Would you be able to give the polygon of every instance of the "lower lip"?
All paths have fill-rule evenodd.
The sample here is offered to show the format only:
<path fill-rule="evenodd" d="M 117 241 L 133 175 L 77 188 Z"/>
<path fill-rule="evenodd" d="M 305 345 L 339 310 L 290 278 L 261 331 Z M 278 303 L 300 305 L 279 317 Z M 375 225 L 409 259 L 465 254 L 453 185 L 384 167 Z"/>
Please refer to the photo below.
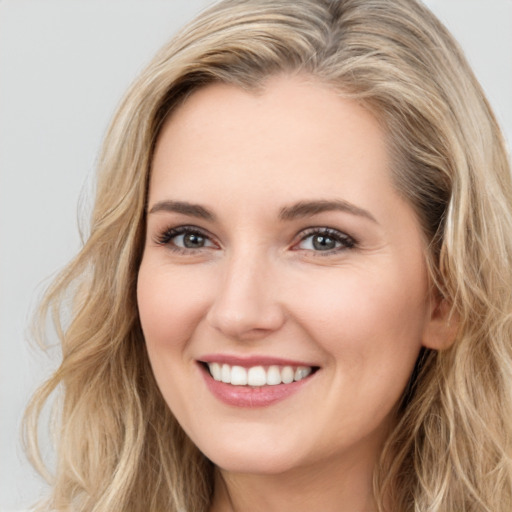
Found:
<path fill-rule="evenodd" d="M 266 407 L 284 400 L 297 392 L 310 380 L 313 375 L 311 375 L 302 380 L 293 382 L 289 384 L 268 385 L 256 387 L 246 386 L 236 386 L 215 380 L 203 366 L 199 365 L 204 379 L 211 393 L 219 400 L 228 405 L 237 407 L 250 408 Z"/>

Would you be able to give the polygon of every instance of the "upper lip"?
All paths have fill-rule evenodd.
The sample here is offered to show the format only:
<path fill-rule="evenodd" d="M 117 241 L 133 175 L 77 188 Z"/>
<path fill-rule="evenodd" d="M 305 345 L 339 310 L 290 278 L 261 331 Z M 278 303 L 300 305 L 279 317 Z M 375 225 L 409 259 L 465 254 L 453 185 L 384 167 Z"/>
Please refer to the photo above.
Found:
<path fill-rule="evenodd" d="M 251 367 L 256 366 L 269 366 L 273 365 L 282 366 L 291 366 L 296 367 L 300 366 L 309 367 L 314 367 L 318 366 L 307 362 L 270 356 L 259 355 L 245 356 L 244 357 L 226 354 L 209 354 L 199 358 L 198 361 L 205 363 L 214 363 L 227 364 L 231 366 Z"/>

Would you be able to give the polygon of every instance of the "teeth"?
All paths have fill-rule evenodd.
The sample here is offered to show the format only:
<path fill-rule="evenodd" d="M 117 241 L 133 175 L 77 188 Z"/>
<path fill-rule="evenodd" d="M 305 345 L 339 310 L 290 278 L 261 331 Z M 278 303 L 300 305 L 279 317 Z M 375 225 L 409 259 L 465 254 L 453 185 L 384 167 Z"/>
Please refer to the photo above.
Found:
<path fill-rule="evenodd" d="M 276 385 L 281 384 L 282 380 L 281 379 L 281 374 L 280 370 L 278 366 L 270 366 L 267 371 L 266 374 L 266 383 L 269 385 Z"/>
<path fill-rule="evenodd" d="M 246 368 L 239 366 L 231 366 L 227 364 L 214 363 L 207 363 L 211 374 L 215 380 L 237 386 L 248 386 L 259 387 L 269 385 L 287 384 L 304 379 L 311 374 L 313 368 L 301 366 L 298 367 L 273 365 L 266 368 L 262 366 L 257 366 Z"/>
<path fill-rule="evenodd" d="M 283 383 L 288 384 L 294 381 L 294 372 L 293 368 L 289 366 L 285 366 L 282 370 L 281 373 L 281 378 Z"/>
<path fill-rule="evenodd" d="M 251 386 L 261 386 L 265 385 L 267 380 L 266 375 L 265 369 L 261 366 L 252 367 L 248 370 L 248 374 L 247 383 Z"/>
<path fill-rule="evenodd" d="M 231 384 L 240 386 L 247 385 L 247 370 L 244 368 L 240 366 L 233 366 L 231 369 Z"/>
<path fill-rule="evenodd" d="M 214 379 L 218 381 L 222 381 L 222 372 L 221 367 L 219 363 L 211 363 L 209 366 L 210 372 Z"/>
<path fill-rule="evenodd" d="M 231 368 L 228 364 L 223 364 L 221 370 L 221 378 L 222 382 L 226 383 L 230 383 L 231 381 Z"/>
<path fill-rule="evenodd" d="M 301 380 L 306 377 L 311 373 L 311 368 L 305 367 L 298 367 L 295 371 L 294 378 L 295 382 Z"/>

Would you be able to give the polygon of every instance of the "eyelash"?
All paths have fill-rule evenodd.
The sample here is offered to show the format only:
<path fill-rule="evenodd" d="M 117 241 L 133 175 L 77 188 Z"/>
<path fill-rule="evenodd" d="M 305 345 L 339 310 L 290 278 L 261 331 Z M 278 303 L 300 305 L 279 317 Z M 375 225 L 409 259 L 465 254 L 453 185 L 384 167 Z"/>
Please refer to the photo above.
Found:
<path fill-rule="evenodd" d="M 160 245 L 167 246 L 173 251 L 180 254 L 188 254 L 199 251 L 205 247 L 193 248 L 189 248 L 177 246 L 173 241 L 176 237 L 183 235 L 196 235 L 210 242 L 214 245 L 211 241 L 211 236 L 196 226 L 178 226 L 180 227 L 166 229 L 156 237 L 155 242 Z"/>
<path fill-rule="evenodd" d="M 310 238 L 316 236 L 322 236 L 325 240 L 325 238 L 333 240 L 338 246 L 334 248 L 325 250 L 324 251 L 320 250 L 304 249 L 298 248 L 294 250 L 306 250 L 314 252 L 317 256 L 327 256 L 349 249 L 354 249 L 357 245 L 357 241 L 352 237 L 338 230 L 332 228 L 324 227 L 320 228 L 316 227 L 314 228 L 309 228 L 302 232 L 300 240 L 293 246 L 296 246 Z"/>
<path fill-rule="evenodd" d="M 342 232 L 332 228 L 324 227 L 315 227 L 304 230 L 300 235 L 300 239 L 294 243 L 292 249 L 296 251 L 308 251 L 320 256 L 326 256 L 334 254 L 344 250 L 356 248 L 358 244 L 354 238 Z M 173 251 L 179 254 L 189 254 L 203 250 L 215 245 L 210 234 L 195 226 L 179 226 L 179 227 L 166 229 L 155 237 L 155 242 L 159 245 L 167 246 Z M 297 246 L 314 236 L 320 236 L 333 241 L 337 246 L 331 249 L 324 250 L 304 249 Z M 185 235 L 195 235 L 202 238 L 211 244 L 210 246 L 193 248 L 189 248 L 177 246 L 173 241 L 176 237 Z"/>

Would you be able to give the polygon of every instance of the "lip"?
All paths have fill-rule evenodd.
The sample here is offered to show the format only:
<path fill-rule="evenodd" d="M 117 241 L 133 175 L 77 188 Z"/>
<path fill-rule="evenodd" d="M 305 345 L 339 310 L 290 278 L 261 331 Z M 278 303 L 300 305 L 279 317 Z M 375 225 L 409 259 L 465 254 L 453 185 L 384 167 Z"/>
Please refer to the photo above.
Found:
<path fill-rule="evenodd" d="M 255 387 L 247 386 L 236 386 L 217 381 L 211 376 L 204 363 L 216 362 L 222 364 L 238 365 L 243 367 L 279 365 L 302 366 L 314 366 L 306 363 L 279 358 L 254 356 L 246 358 L 227 355 L 203 356 L 197 363 L 202 376 L 210 392 L 219 400 L 227 405 L 242 408 L 260 408 L 269 406 L 282 401 L 298 392 L 314 378 L 316 371 L 304 379 L 287 384 L 269 385 Z"/>
<path fill-rule="evenodd" d="M 266 356 L 261 356 L 255 355 L 247 357 L 243 357 L 226 354 L 211 354 L 200 357 L 197 361 L 207 363 L 211 363 L 215 362 L 221 364 L 225 364 L 241 366 L 247 368 L 255 366 L 269 366 L 273 365 L 282 366 L 296 366 L 317 367 L 319 366 L 309 362 Z"/>

